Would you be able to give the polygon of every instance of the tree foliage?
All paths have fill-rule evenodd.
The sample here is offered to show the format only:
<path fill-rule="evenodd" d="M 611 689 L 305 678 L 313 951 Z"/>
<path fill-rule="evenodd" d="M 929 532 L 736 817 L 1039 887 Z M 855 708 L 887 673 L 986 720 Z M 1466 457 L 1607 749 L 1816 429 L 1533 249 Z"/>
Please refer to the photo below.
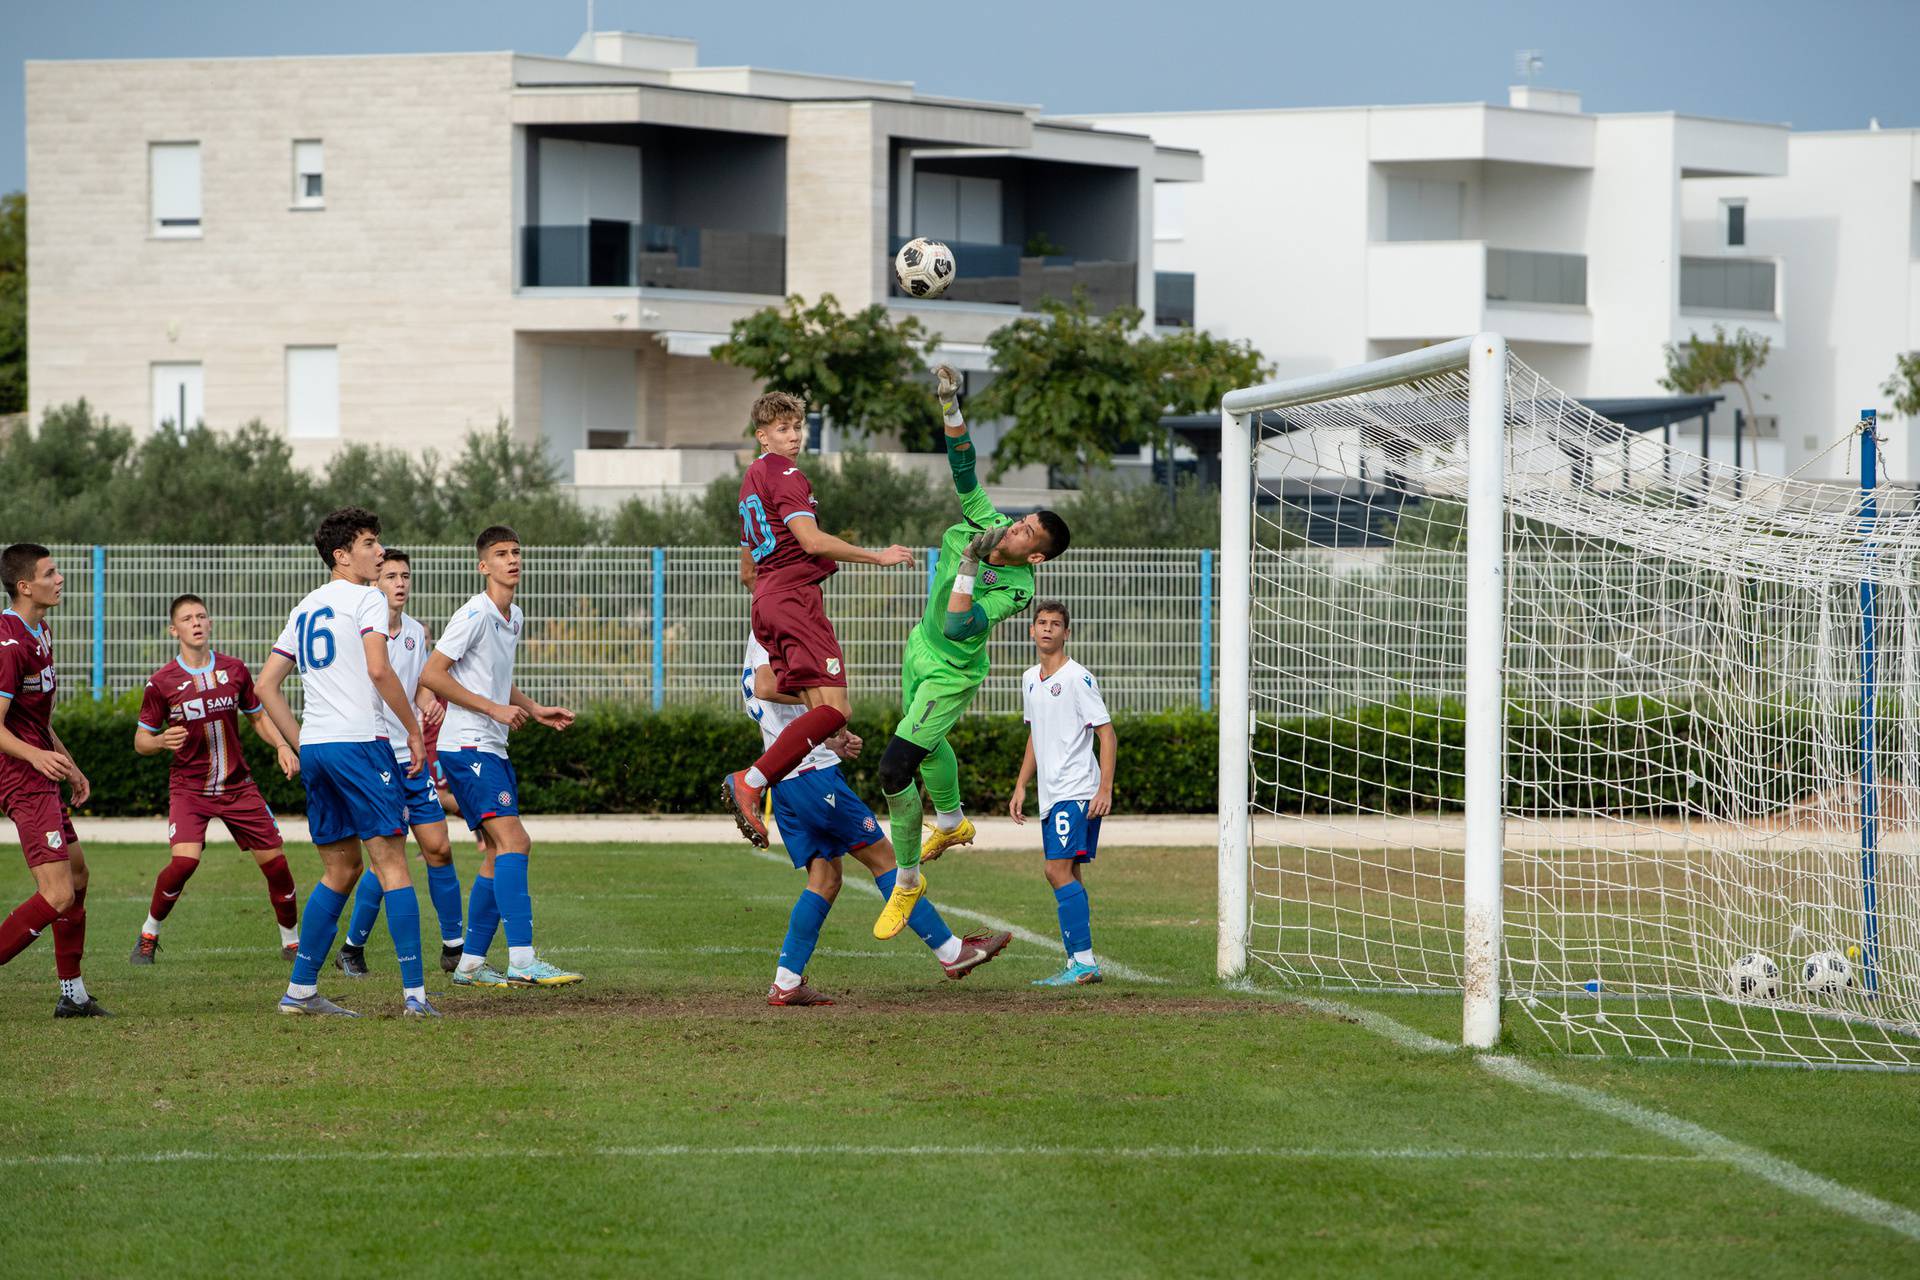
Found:
<path fill-rule="evenodd" d="M 0 414 L 24 411 L 27 404 L 27 316 L 26 195 L 21 191 L 0 196 Z"/>
<path fill-rule="evenodd" d="M 941 418 L 924 380 L 925 360 L 939 340 L 912 316 L 895 319 L 884 305 L 875 304 L 848 316 L 832 294 L 823 294 L 809 307 L 799 295 L 788 297 L 785 310 L 770 307 L 733 322 L 728 340 L 712 349 L 712 358 L 747 369 L 762 381 L 764 391 L 786 391 L 800 396 L 839 428 L 866 437 L 895 432 L 905 448 L 918 451 L 938 448 Z"/>
<path fill-rule="evenodd" d="M 1909 352 L 1896 355 L 1895 369 L 1880 389 L 1891 400 L 1894 412 L 1909 417 L 1920 417 L 1920 352 Z"/>
<path fill-rule="evenodd" d="M 1730 335 L 1722 324 L 1714 324 L 1712 339 L 1705 339 L 1696 334 L 1682 343 L 1663 345 L 1667 373 L 1660 381 L 1663 387 L 1683 395 L 1703 395 L 1730 384 L 1738 389 L 1744 402 L 1747 420 L 1751 424 L 1755 419 L 1755 402 L 1750 382 L 1768 360 L 1771 339 L 1741 327 Z"/>
<path fill-rule="evenodd" d="M 1159 420 L 1168 414 L 1202 412 L 1215 407 L 1226 390 L 1263 379 L 1270 367 L 1249 345 L 1187 330 L 1161 337 L 1139 331 L 1144 312 L 1132 307 L 1116 307 L 1102 316 L 1093 315 L 1083 294 L 1070 303 L 1052 299 L 1041 302 L 1041 315 L 1019 317 L 988 337 L 997 377 L 968 407 L 976 419 L 1007 418 L 1014 424 L 994 449 L 992 474 L 999 477 L 1008 467 L 1036 464 L 1075 469 L 1102 466 L 1119 448 L 1163 440 Z"/>
<path fill-rule="evenodd" d="M 1069 526 L 1077 545 L 1218 548 L 1220 544 L 1220 496 L 1218 490 L 1186 476 L 1178 478 L 1173 502 L 1163 486 L 1156 484 L 1126 484 L 1109 477 L 1088 477 L 1081 489 L 1063 501 L 1057 509 Z"/>

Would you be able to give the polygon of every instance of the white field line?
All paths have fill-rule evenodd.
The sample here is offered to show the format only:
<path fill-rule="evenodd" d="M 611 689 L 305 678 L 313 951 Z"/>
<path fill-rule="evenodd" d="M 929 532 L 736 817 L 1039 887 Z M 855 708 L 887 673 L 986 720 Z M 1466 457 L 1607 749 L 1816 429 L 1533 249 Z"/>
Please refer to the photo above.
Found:
<path fill-rule="evenodd" d="M 1014 937 L 1031 944 L 1051 948 L 1059 939 L 1049 938 L 997 917 L 942 901 L 935 902 L 943 916 L 954 916 L 973 921 L 990 929 L 1009 933 Z M 1098 952 L 1101 969 L 1125 981 L 1145 984 L 1166 985 L 1170 980 L 1128 966 Z M 791 869 L 790 858 L 750 846 L 748 851 L 758 858 Z M 844 882 L 879 898 L 879 890 L 873 882 L 849 876 Z"/>
<path fill-rule="evenodd" d="M 785 1157 L 812 1159 L 877 1159 L 947 1157 L 1138 1161 L 1213 1160 L 1405 1162 L 1492 1161 L 1534 1162 L 1605 1161 L 1660 1163 L 1705 1163 L 1712 1158 L 1704 1155 L 1579 1150 L 1555 1152 L 1432 1148 L 1334 1148 L 1242 1146 L 1157 1146 L 1125 1147 L 954 1145 L 779 1144 L 723 1146 L 665 1144 L 661 1145 L 502 1150 L 498 1148 L 413 1151 L 349 1150 L 262 1152 L 177 1151 L 142 1153 L 0 1155 L 0 1167 L 100 1167 L 120 1165 L 217 1164 L 296 1164 L 330 1162 L 420 1162 L 512 1159 L 545 1160 L 592 1158 L 644 1160 L 719 1159 Z"/>

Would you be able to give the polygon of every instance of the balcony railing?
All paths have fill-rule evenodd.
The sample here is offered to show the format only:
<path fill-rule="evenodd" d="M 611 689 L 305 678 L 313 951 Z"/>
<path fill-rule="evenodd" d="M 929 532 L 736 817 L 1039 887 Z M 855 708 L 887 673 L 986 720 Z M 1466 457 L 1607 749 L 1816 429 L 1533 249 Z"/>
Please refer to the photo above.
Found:
<path fill-rule="evenodd" d="M 1070 302 L 1076 290 L 1084 290 L 1093 312 L 1105 312 L 1117 306 L 1135 304 L 1137 297 L 1137 261 L 1086 261 L 1070 255 L 1026 256 L 1019 245 L 948 242 L 956 261 L 957 277 L 943 297 L 950 300 L 1011 305 L 1033 311 L 1044 298 Z M 894 236 L 888 252 L 895 253 L 907 238 Z M 894 285 L 894 296 L 906 296 Z"/>
<path fill-rule="evenodd" d="M 1195 323 L 1195 275 L 1190 272 L 1155 272 L 1155 308 L 1154 325 L 1162 327 L 1193 328 Z"/>
<path fill-rule="evenodd" d="M 1490 247 L 1486 250 L 1485 297 L 1490 301 L 1575 306 L 1586 306 L 1587 259 L 1583 254 L 1508 250 Z"/>
<path fill-rule="evenodd" d="M 1683 310 L 1734 311 L 1773 315 L 1776 311 L 1777 268 L 1772 260 L 1737 258 L 1701 258 L 1683 257 L 1681 265 L 1680 305 Z"/>
<path fill-rule="evenodd" d="M 785 288 L 785 237 L 779 234 L 661 224 L 596 221 L 585 225 L 530 225 L 522 228 L 522 283 L 524 287 L 642 287 L 781 296 Z"/>

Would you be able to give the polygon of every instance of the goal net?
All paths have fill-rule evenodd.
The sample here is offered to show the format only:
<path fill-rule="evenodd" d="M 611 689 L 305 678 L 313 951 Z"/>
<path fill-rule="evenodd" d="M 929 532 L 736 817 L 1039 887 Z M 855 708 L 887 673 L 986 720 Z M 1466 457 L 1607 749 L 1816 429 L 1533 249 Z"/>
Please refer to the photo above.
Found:
<path fill-rule="evenodd" d="M 1221 974 L 1265 969 L 1290 982 L 1360 990 L 1466 993 L 1465 1041 L 1491 1045 L 1500 1026 L 1575 1053 L 1920 1067 L 1920 541 L 1920 510 L 1869 486 L 1816 484 L 1740 471 L 1604 420 L 1510 357 L 1499 337 L 1483 335 L 1345 371 L 1233 393 L 1223 417 Z"/>

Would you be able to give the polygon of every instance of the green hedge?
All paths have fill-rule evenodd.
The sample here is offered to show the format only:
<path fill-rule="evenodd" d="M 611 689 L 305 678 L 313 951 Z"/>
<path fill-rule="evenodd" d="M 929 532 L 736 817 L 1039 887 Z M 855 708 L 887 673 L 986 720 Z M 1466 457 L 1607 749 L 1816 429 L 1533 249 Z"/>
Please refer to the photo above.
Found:
<path fill-rule="evenodd" d="M 1774 807 L 1821 785 L 1820 755 L 1852 741 L 1853 723 L 1844 706 L 1821 717 L 1798 707 L 1766 704 L 1698 709 L 1646 697 L 1582 706 L 1510 706 L 1507 731 L 1509 811 L 1748 812 Z M 613 702 L 586 708 L 564 735 L 530 727 L 515 733 L 512 749 L 525 807 L 532 813 L 716 813 L 720 775 L 759 754 L 758 727 L 732 707 L 685 707 L 658 712 Z M 1465 753 L 1464 717 L 1457 701 L 1424 700 L 1362 707 L 1342 715 L 1302 717 L 1263 727 L 1255 739 L 1255 799 L 1260 808 L 1282 812 L 1400 812 L 1460 807 Z M 1121 764 L 1118 808 L 1131 813 L 1206 813 L 1216 809 L 1216 718 L 1194 710 L 1117 717 Z M 62 701 L 55 725 L 94 783 L 93 815 L 163 814 L 167 791 L 165 764 L 131 750 L 139 699 L 132 694 L 114 702 Z M 1021 760 L 1025 725 L 1014 716 L 964 718 L 952 735 L 969 810 L 992 813 L 1004 805 Z M 843 767 L 856 791 L 878 804 L 877 765 L 894 722 L 891 708 L 878 703 L 856 706 L 851 727 L 866 740 L 866 751 Z M 263 790 L 276 811 L 296 813 L 305 808 L 300 786 L 280 777 L 265 746 L 248 733 L 247 751 Z"/>

